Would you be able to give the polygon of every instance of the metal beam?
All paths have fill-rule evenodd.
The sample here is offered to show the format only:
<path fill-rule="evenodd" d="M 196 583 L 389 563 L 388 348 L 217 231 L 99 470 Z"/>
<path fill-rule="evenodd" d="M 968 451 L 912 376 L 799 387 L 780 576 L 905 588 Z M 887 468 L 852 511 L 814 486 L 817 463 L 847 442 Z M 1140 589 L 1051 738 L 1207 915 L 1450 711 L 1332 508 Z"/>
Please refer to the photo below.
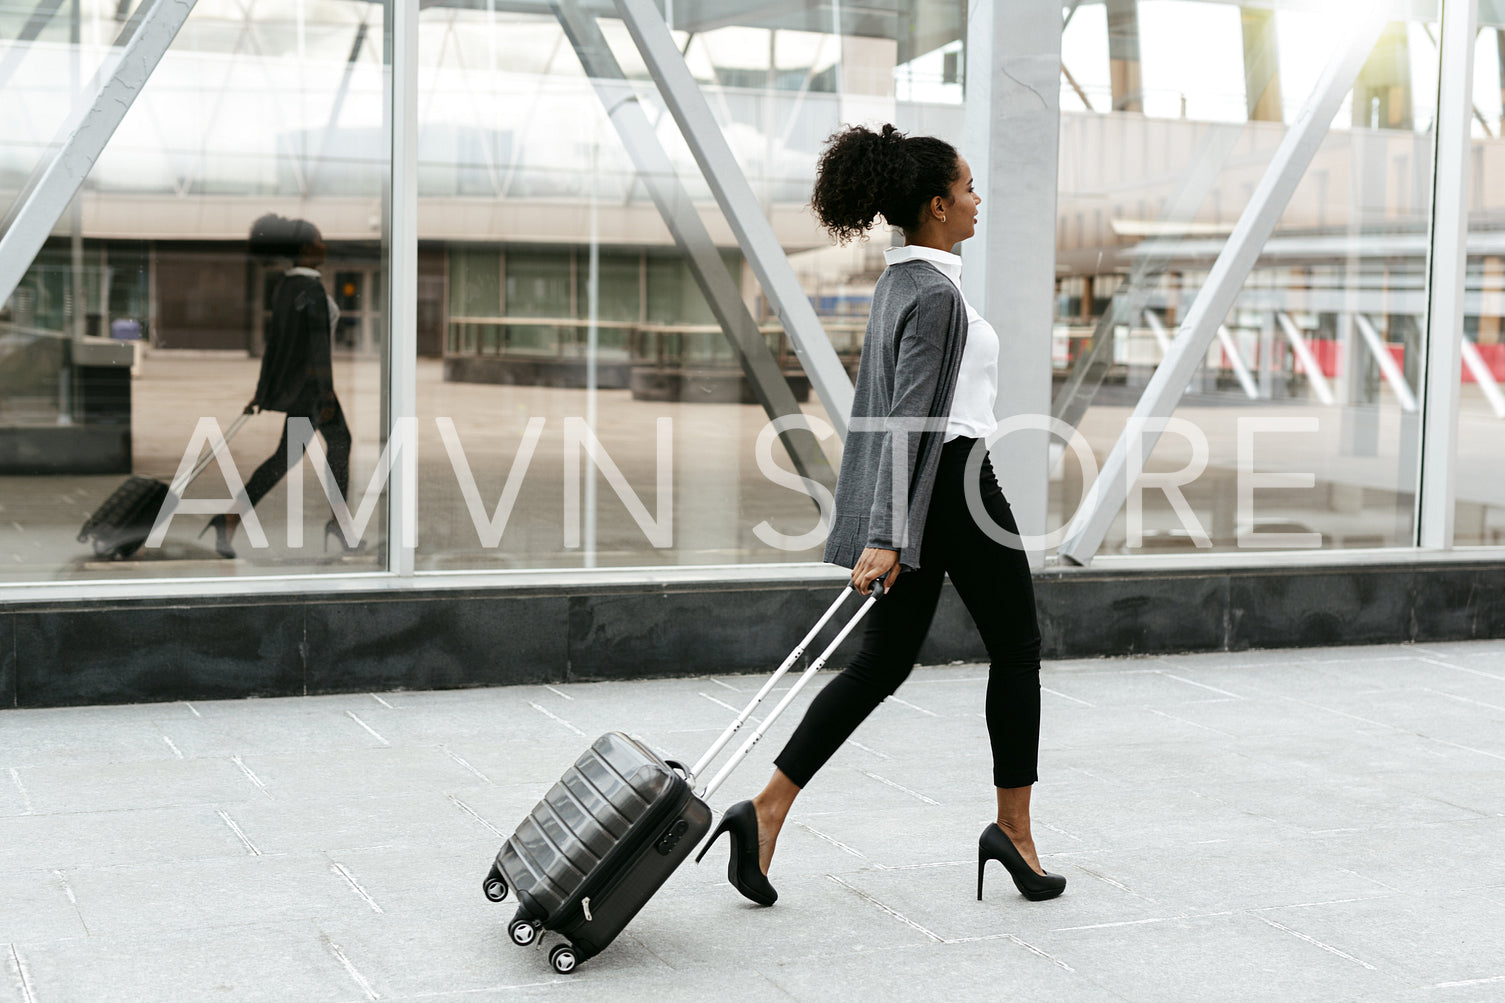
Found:
<path fill-rule="evenodd" d="M 89 86 L 79 114 L 70 118 L 56 144 L 57 152 L 36 174 L 0 238 L 0 304 L 7 302 L 51 232 L 80 189 L 89 172 L 194 7 L 196 0 L 156 0 L 116 58 L 107 58 Z"/>
<path fill-rule="evenodd" d="M 647 190 L 733 348 L 757 398 L 770 420 L 802 412 L 777 362 L 747 308 L 694 204 L 678 179 L 673 164 L 659 142 L 631 83 L 627 80 L 595 18 L 575 0 L 558 0 L 554 6 L 556 15 Z M 793 428 L 780 436 L 799 475 L 829 486 L 835 483 L 835 474 L 811 431 Z M 851 407 L 840 416 L 843 428 Z"/>
<path fill-rule="evenodd" d="M 809 379 L 826 409 L 827 418 L 844 440 L 853 398 L 853 386 L 724 136 L 661 15 L 650 0 L 614 0 L 619 13 L 765 293 L 783 325 Z"/>
<path fill-rule="evenodd" d="M 1323 372 L 1305 337 L 1290 316 L 1285 311 L 1276 311 L 1276 319 L 1302 366 L 1315 395 L 1323 405 L 1330 406 L 1335 403 L 1335 398 Z"/>
<path fill-rule="evenodd" d="M 17 37 L 8 45 L 3 59 L 0 59 L 0 91 L 2 91 L 17 68 L 30 50 L 30 44 L 38 38 L 41 32 L 61 7 L 62 0 L 41 0 Z"/>
<path fill-rule="evenodd" d="M 1065 561 L 1085 565 L 1097 551 L 1131 490 L 1130 471 L 1141 472 L 1159 440 L 1156 421 L 1170 417 L 1225 318 L 1303 176 L 1384 25 L 1383 12 L 1356 9 L 1348 23 L 1349 36 L 1324 71 L 1275 154 L 1191 306 L 1166 357 L 1151 378 L 1127 425 L 1072 521 L 1059 552 Z"/>
<path fill-rule="evenodd" d="M 1470 204 L 1472 83 L 1479 0 L 1447 0 L 1442 5 L 1439 61 L 1442 68 L 1435 139 L 1432 231 L 1427 270 L 1428 320 L 1423 372 L 1420 381 L 1422 399 L 1421 458 L 1417 496 L 1416 541 L 1421 547 L 1451 549 L 1454 539 L 1455 479 L 1459 433 L 1459 407 L 1464 317 L 1464 284 L 1467 258 L 1466 245 Z"/>
<path fill-rule="evenodd" d="M 1404 411 L 1413 412 L 1418 409 L 1418 402 L 1416 397 L 1394 357 L 1389 351 L 1384 340 L 1367 316 L 1355 313 L 1355 322 L 1365 345 L 1377 363 L 1384 379 L 1391 387 Z M 1453 369 L 1456 375 L 1458 369 L 1456 356 Z"/>
<path fill-rule="evenodd" d="M 395 448 L 416 448 L 416 442 L 404 442 L 404 428 L 415 428 L 418 412 L 416 362 L 417 348 L 419 218 L 418 214 L 420 13 L 419 0 L 394 0 L 387 8 L 385 52 L 390 53 L 390 64 L 383 76 L 383 119 L 389 130 L 391 167 L 387 225 L 383 234 L 389 263 L 387 351 L 380 353 L 384 388 L 382 424 L 383 454 L 393 448 L 387 495 L 387 570 L 403 578 L 412 578 L 416 569 L 418 491 L 416 463 L 396 462 Z M 351 66 L 358 52 L 358 44 L 352 48 Z"/>

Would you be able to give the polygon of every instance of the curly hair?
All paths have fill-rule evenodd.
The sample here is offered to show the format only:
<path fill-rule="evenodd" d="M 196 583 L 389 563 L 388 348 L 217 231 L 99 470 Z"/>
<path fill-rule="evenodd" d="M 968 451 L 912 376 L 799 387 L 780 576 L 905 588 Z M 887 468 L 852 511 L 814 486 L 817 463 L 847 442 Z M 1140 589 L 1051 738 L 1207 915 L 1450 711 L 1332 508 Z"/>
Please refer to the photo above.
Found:
<path fill-rule="evenodd" d="M 909 137 L 888 123 L 878 133 L 862 126 L 851 126 L 830 136 L 817 166 L 817 174 L 810 205 L 820 223 L 841 245 L 864 235 L 880 214 L 890 225 L 909 231 L 919 225 L 925 204 L 934 196 L 946 197 L 959 175 L 958 152 L 952 145 L 934 137 Z"/>
<path fill-rule="evenodd" d="M 266 259 L 288 258 L 297 259 L 304 247 L 318 242 L 323 239 L 317 227 L 306 220 L 286 218 L 274 213 L 267 213 L 254 221 L 248 239 L 250 253 L 256 257 Z"/>

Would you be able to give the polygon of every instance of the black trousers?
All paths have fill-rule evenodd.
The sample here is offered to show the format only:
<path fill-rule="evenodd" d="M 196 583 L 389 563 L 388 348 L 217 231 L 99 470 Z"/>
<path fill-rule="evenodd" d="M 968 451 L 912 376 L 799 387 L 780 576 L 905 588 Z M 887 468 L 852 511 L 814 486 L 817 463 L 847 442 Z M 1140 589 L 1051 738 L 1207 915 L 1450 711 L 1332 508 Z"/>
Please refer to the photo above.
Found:
<path fill-rule="evenodd" d="M 254 507 L 302 458 L 307 443 L 302 441 L 296 455 L 289 455 L 289 426 L 291 418 L 305 418 L 312 422 L 314 430 L 322 435 L 325 442 L 329 464 L 342 497 L 348 499 L 348 484 L 352 437 L 337 399 L 331 398 L 321 408 L 313 397 L 301 398 L 288 409 L 281 437 L 275 452 L 255 470 L 246 485 L 246 495 Z"/>
<path fill-rule="evenodd" d="M 1030 569 L 1024 552 L 996 541 L 981 529 L 968 509 L 964 491 L 966 459 L 977 440 L 959 437 L 944 445 L 921 546 L 921 568 L 904 572 L 867 615 L 860 650 L 850 665 L 821 690 L 774 763 L 791 780 L 802 789 L 867 716 L 907 678 L 929 629 L 947 573 L 981 634 L 990 662 L 984 709 L 992 752 L 994 786 L 1019 788 L 1036 782 L 1040 710 L 1040 641 Z M 982 503 L 992 523 L 1017 535 L 1017 525 L 988 460 L 980 471 Z"/>

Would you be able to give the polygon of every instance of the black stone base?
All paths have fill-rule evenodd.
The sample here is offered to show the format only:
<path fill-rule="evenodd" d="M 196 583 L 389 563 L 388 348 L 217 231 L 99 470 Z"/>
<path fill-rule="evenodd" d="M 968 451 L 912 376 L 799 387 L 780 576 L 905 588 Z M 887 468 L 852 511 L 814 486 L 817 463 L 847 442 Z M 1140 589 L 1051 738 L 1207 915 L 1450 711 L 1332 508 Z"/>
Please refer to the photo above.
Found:
<path fill-rule="evenodd" d="M 583 360 L 532 359 L 491 356 L 451 356 L 444 359 L 443 376 L 445 381 L 504 385 L 537 386 L 578 389 L 587 387 L 587 366 Z M 597 365 L 596 384 L 599 389 L 626 389 L 629 385 L 629 365 L 625 363 L 608 363 Z"/>
<path fill-rule="evenodd" d="M 752 385 L 740 370 L 664 368 L 637 366 L 631 370 L 631 391 L 634 400 L 700 403 L 759 403 Z M 797 402 L 804 403 L 809 399 L 810 385 L 808 378 L 801 372 L 783 374 Z"/>
<path fill-rule="evenodd" d="M 25 426 L 0 428 L 0 476 L 60 475 L 65 474 L 129 474 L 131 470 L 131 428 L 128 421 L 120 424 L 81 424 L 69 426 Z"/>
<path fill-rule="evenodd" d="M 0 706 L 26 707 L 661 677 L 772 670 L 836 594 L 837 585 L 791 580 L 708 584 L 528 588 L 100 602 L 12 604 L 0 609 Z M 1046 659 L 1267 648 L 1457 640 L 1505 637 L 1505 564 L 1495 563 L 1362 566 L 1333 568 L 1158 572 L 1048 571 L 1034 579 Z M 921 655 L 922 664 L 987 659 L 968 615 L 949 587 Z M 856 648 L 852 638 L 831 662 L 838 667 Z"/>

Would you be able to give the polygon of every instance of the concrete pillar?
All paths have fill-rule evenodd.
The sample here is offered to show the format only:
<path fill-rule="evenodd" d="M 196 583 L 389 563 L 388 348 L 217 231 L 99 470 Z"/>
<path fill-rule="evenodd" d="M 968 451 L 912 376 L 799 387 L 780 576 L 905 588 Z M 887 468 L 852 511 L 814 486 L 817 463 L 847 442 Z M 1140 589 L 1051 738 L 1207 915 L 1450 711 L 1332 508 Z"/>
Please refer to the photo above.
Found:
<path fill-rule="evenodd" d="M 1282 122 L 1282 100 L 1275 26 L 1275 11 L 1267 9 L 1241 8 L 1247 114 L 1250 121 Z"/>
<path fill-rule="evenodd" d="M 1352 107 L 1353 125 L 1360 128 L 1373 128 L 1412 131 L 1413 125 L 1409 48 L 1406 24 L 1399 22 L 1388 24 L 1360 73 L 1354 87 Z"/>
<path fill-rule="evenodd" d="M 1109 47 L 1110 77 L 1112 93 L 1112 110 L 1117 111 L 1143 112 L 1143 89 L 1141 73 L 1137 7 L 1138 0 L 1105 0 Z"/>
<path fill-rule="evenodd" d="M 968 19 L 964 150 L 983 200 L 978 233 L 963 244 L 965 292 L 970 303 L 995 326 L 1000 339 L 998 412 L 1000 421 L 1014 415 L 1048 416 L 1051 412 L 1051 337 L 1054 309 L 1061 14 L 1059 0 L 978 0 Z M 993 448 L 994 464 L 1024 534 L 1043 533 L 1046 528 L 1049 436 L 1041 431 L 1012 433 Z M 1034 553 L 1031 563 L 1043 564 L 1043 555 Z"/>

